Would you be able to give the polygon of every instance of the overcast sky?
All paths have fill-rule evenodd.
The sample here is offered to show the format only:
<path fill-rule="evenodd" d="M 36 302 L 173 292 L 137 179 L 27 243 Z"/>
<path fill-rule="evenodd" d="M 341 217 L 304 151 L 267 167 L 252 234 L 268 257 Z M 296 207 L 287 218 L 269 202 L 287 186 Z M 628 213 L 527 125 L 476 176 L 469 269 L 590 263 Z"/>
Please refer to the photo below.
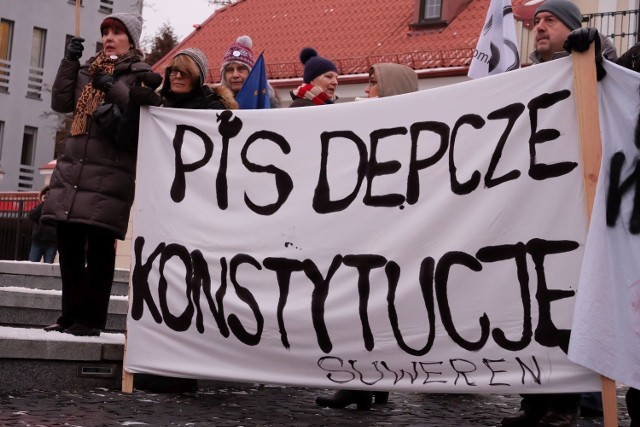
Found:
<path fill-rule="evenodd" d="M 165 22 L 170 24 L 178 38 L 181 41 L 194 30 L 193 24 L 200 24 L 206 20 L 215 10 L 214 6 L 209 4 L 209 0 L 145 0 L 145 5 L 143 9 L 143 18 L 144 22 L 141 40 L 143 40 L 147 37 L 153 37 Z"/>

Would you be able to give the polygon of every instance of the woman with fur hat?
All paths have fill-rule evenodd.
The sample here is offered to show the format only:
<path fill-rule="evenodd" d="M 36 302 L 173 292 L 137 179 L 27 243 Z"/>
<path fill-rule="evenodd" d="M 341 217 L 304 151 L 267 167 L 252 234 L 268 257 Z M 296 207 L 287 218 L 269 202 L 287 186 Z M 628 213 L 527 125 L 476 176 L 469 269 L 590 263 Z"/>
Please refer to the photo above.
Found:
<path fill-rule="evenodd" d="M 208 70 L 208 60 L 202 51 L 196 48 L 188 48 L 178 52 L 171 60 L 165 69 L 164 79 L 157 73 L 148 73 L 142 76 L 141 81 L 145 86 L 135 86 L 130 93 L 131 104 L 125 122 L 127 127 L 138 128 L 140 106 L 159 106 L 175 108 L 202 109 L 237 109 L 238 105 L 230 89 L 221 85 L 210 86 L 204 83 Z M 139 389 L 162 393 L 173 393 L 194 392 L 198 389 L 197 379 L 167 377 L 162 375 L 138 374 L 135 378 L 134 386 Z M 164 81 L 159 92 L 154 91 L 160 81 Z M 125 131 L 128 135 L 133 132 Z"/>
<path fill-rule="evenodd" d="M 175 108 L 206 109 L 237 109 L 238 105 L 231 90 L 225 86 L 206 84 L 205 80 L 208 69 L 208 60 L 202 51 L 196 48 L 187 48 L 178 52 L 171 60 L 165 69 L 164 78 L 158 74 L 154 73 L 142 75 L 140 81 L 143 85 L 132 88 L 130 97 L 133 105 L 140 106 L 161 106 Z M 161 81 L 163 85 L 158 93 L 154 90 Z"/>
<path fill-rule="evenodd" d="M 237 109 L 238 105 L 231 90 L 225 86 L 206 84 L 205 81 L 208 70 L 208 60 L 202 51 L 196 48 L 186 48 L 175 54 L 165 69 L 164 78 L 159 74 L 151 72 L 142 74 L 138 81 L 139 85 L 132 88 L 130 94 L 131 104 L 125 114 L 118 132 L 118 142 L 128 149 L 135 151 L 137 147 L 137 138 L 139 126 L 140 106 L 159 106 L 175 108 L 204 109 Z M 162 83 L 160 91 L 155 90 Z"/>
<path fill-rule="evenodd" d="M 142 62 L 144 55 L 139 48 L 139 39 L 142 27 L 141 17 L 128 13 L 116 13 L 106 17 L 100 25 L 103 49 L 82 66 L 79 61 L 82 55 L 84 38 L 74 37 L 66 49 L 52 88 L 51 106 L 54 111 L 62 113 L 74 112 L 70 134 L 64 141 L 64 151 L 59 156 L 51 179 L 49 195 L 43 205 L 42 222 L 56 223 L 62 286 L 62 314 L 55 324 L 45 327 L 45 331 L 55 331 L 78 335 L 98 336 L 105 327 L 115 264 L 115 241 L 125 239 L 134 192 L 135 154 L 119 149 L 114 136 L 121 113 L 126 107 L 129 100 L 129 90 L 139 74 L 150 70 L 150 66 Z"/>
<path fill-rule="evenodd" d="M 300 60 L 304 66 L 303 78 L 304 84 L 291 92 L 293 100 L 289 107 L 299 107 L 319 105 L 333 104 L 337 98 L 335 92 L 338 85 L 338 75 L 337 68 L 334 63 L 327 59 L 319 56 L 316 50 L 307 46 L 301 51 L 299 56 Z"/>

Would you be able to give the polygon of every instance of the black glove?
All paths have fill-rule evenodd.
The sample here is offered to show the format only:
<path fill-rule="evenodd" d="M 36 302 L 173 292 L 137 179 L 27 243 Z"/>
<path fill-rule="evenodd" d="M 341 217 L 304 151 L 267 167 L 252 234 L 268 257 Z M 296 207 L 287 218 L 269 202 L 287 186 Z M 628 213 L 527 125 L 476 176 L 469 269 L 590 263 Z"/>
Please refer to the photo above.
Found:
<path fill-rule="evenodd" d="M 139 74 L 136 80 L 136 85 L 144 84 L 145 86 L 154 90 L 158 88 L 162 82 L 163 78 L 160 74 L 153 72 L 150 71 Z"/>
<path fill-rule="evenodd" d="M 588 50 L 591 43 L 595 43 L 595 59 L 597 74 L 597 80 L 599 81 L 606 76 L 606 72 L 602 64 L 602 53 L 600 36 L 597 29 L 589 27 L 585 28 L 581 28 L 571 31 L 563 45 L 564 49 L 570 53 L 574 50 L 578 52 L 584 52 Z"/>
<path fill-rule="evenodd" d="M 110 74 L 106 73 L 102 71 L 96 71 L 93 76 L 92 83 L 93 87 L 106 93 L 108 93 L 113 86 L 116 82 L 116 79 Z"/>
<path fill-rule="evenodd" d="M 163 104 L 162 97 L 152 89 L 147 87 L 139 86 L 135 86 L 130 89 L 129 96 L 130 102 L 137 105 L 142 106 L 160 106 Z"/>
<path fill-rule="evenodd" d="M 73 37 L 70 42 L 66 49 L 64 58 L 71 61 L 75 61 L 79 59 L 82 55 L 84 48 L 82 44 L 86 39 L 79 37 Z"/>

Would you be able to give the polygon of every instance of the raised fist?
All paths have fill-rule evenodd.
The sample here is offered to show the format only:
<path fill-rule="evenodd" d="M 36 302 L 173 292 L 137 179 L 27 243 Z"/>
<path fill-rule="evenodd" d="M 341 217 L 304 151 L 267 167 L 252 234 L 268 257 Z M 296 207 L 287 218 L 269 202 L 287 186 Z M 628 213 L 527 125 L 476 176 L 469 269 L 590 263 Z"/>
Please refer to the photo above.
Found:
<path fill-rule="evenodd" d="M 73 37 L 70 42 L 65 51 L 65 59 L 72 61 L 78 60 L 82 55 L 84 48 L 83 43 L 86 39 L 79 37 Z"/>

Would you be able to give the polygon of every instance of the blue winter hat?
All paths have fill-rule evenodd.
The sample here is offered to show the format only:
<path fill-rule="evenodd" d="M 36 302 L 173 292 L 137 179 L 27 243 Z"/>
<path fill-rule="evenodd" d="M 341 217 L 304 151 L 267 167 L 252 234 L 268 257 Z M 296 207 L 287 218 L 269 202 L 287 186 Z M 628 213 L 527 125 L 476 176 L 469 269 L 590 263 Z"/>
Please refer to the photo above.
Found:
<path fill-rule="evenodd" d="M 304 70 L 303 79 L 305 83 L 309 83 L 317 77 L 329 71 L 338 72 L 335 64 L 327 59 L 319 56 L 316 50 L 310 47 L 307 47 L 302 49 L 299 56 L 301 61 L 304 66 Z"/>

